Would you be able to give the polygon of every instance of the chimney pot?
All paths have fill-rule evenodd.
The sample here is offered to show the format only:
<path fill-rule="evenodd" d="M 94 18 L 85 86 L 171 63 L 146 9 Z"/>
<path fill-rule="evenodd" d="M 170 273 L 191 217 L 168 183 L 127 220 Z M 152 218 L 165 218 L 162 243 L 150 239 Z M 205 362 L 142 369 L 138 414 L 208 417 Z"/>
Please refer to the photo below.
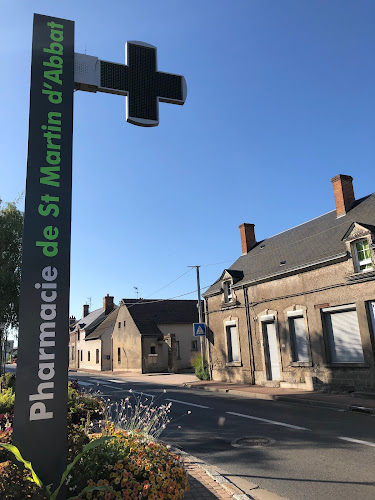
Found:
<path fill-rule="evenodd" d="M 350 175 L 339 174 L 331 179 L 333 186 L 336 207 L 336 211 L 337 217 L 344 216 L 349 210 L 351 205 L 355 199 L 352 181 L 353 179 Z"/>
<path fill-rule="evenodd" d="M 104 314 L 107 315 L 113 310 L 114 306 L 114 298 L 113 296 L 109 296 L 108 292 L 107 294 L 104 298 L 103 296 L 103 302 Z"/>
<path fill-rule="evenodd" d="M 86 317 L 89 313 L 89 304 L 84 304 L 83 307 L 83 317 Z"/>
<path fill-rule="evenodd" d="M 255 225 L 250 223 L 244 223 L 239 226 L 241 238 L 242 253 L 243 255 L 248 253 L 256 241 L 254 229 Z"/>

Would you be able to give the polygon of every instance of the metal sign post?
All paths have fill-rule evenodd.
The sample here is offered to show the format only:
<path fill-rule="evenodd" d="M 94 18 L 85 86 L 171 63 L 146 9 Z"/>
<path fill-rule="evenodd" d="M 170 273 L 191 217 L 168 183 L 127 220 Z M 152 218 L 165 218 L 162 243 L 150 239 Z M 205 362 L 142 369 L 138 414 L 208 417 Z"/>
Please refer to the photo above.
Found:
<path fill-rule="evenodd" d="M 102 61 L 95 57 L 74 53 L 74 21 L 34 14 L 32 53 L 29 132 L 20 305 L 20 320 L 14 427 L 14 441 L 25 459 L 29 460 L 44 483 L 57 486 L 66 467 L 69 309 L 71 213 L 72 143 L 73 121 L 73 90 L 100 91 L 128 96 L 127 121 L 140 126 L 154 126 L 159 124 L 158 101 L 184 104 L 186 97 L 186 85 L 183 77 L 157 71 L 156 47 L 140 42 L 128 42 L 127 47 L 128 66 Z"/>

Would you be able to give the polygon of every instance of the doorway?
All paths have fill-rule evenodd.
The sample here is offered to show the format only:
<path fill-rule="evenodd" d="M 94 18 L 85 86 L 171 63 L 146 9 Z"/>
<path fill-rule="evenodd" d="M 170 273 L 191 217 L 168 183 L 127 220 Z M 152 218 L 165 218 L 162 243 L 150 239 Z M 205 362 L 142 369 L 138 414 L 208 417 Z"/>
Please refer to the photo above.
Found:
<path fill-rule="evenodd" d="M 278 344 L 276 332 L 276 327 L 274 322 L 267 322 L 263 323 L 264 335 L 264 339 L 265 355 L 267 376 L 268 380 L 279 381 L 281 377 L 279 355 L 278 348 Z"/>

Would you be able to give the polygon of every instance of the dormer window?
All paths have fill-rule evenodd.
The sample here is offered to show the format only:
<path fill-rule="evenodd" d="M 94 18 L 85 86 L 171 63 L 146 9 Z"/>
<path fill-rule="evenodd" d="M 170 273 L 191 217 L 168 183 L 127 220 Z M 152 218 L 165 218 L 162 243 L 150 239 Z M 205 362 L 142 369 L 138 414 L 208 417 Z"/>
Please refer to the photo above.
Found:
<path fill-rule="evenodd" d="M 224 296 L 225 302 L 229 302 L 232 301 L 232 285 L 230 281 L 226 281 L 228 282 L 224 282 Z"/>
<path fill-rule="evenodd" d="M 369 241 L 366 239 L 365 239 L 354 242 L 354 247 L 356 262 L 357 271 L 360 272 L 371 270 L 373 268 L 371 258 L 369 245 Z"/>

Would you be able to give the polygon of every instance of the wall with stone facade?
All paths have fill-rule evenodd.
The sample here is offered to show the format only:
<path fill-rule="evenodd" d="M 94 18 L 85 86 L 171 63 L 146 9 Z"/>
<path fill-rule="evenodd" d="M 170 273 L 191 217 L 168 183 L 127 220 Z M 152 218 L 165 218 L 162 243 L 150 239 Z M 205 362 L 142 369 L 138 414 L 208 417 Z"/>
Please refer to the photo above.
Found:
<path fill-rule="evenodd" d="M 260 384 L 267 382 L 267 377 L 263 325 L 259 317 L 268 314 L 274 314 L 281 372 L 281 382 L 296 384 L 303 382 L 312 376 L 315 384 L 331 384 L 338 386 L 375 387 L 375 342 L 366 302 L 375 300 L 375 279 L 359 282 L 349 281 L 348 277 L 354 273 L 352 258 L 343 262 L 287 277 L 250 286 L 247 289 L 249 304 L 249 315 L 254 357 L 255 383 Z M 232 308 L 227 308 L 223 301 L 223 294 L 212 296 L 207 299 L 209 313 L 208 320 L 212 335 L 210 346 L 214 380 L 218 380 L 251 382 L 248 333 L 247 331 L 243 289 L 236 292 L 238 304 Z M 331 363 L 321 308 L 345 305 L 354 303 L 356 307 L 364 357 L 364 363 Z M 307 363 L 293 363 L 290 326 L 287 311 L 303 309 L 304 322 L 312 360 Z M 227 362 L 227 349 L 224 322 L 231 318 L 237 318 L 241 347 L 241 366 L 230 366 Z M 366 273 L 361 273 L 364 278 Z"/>

